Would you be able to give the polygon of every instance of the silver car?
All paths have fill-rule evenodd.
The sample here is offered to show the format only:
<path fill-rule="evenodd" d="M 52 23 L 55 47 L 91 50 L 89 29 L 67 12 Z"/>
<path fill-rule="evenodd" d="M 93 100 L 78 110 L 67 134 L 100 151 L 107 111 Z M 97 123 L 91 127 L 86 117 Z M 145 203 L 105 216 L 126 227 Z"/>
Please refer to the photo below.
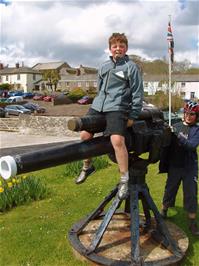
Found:
<path fill-rule="evenodd" d="M 31 114 L 31 111 L 28 109 L 27 109 L 21 105 L 9 105 L 5 107 L 5 110 L 6 114 L 10 115 L 14 115 L 27 114 Z"/>

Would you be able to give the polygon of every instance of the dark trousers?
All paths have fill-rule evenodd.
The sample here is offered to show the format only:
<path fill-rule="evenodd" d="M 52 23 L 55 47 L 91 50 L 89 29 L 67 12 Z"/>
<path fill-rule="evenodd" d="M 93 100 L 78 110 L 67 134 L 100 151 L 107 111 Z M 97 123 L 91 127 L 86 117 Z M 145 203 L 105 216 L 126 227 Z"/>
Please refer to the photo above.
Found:
<path fill-rule="evenodd" d="M 197 189 L 198 191 L 197 182 L 198 178 L 196 174 L 193 171 L 184 169 L 185 168 L 170 168 L 168 172 L 168 175 L 165 188 L 163 199 L 163 205 L 166 207 L 171 207 L 175 206 L 175 202 L 177 193 L 180 185 L 182 181 L 183 195 L 183 205 L 187 212 L 192 213 L 196 213 L 198 205 L 197 200 Z"/>

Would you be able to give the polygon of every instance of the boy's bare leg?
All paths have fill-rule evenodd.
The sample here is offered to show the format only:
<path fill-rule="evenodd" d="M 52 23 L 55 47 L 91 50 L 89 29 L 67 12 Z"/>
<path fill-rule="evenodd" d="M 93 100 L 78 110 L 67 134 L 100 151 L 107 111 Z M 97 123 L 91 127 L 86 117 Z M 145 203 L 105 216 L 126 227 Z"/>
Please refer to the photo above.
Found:
<path fill-rule="evenodd" d="M 80 184 L 84 182 L 89 175 L 95 171 L 95 169 L 92 165 L 92 161 L 91 158 L 88 158 L 83 160 L 83 166 L 82 170 L 80 174 L 76 179 L 75 182 L 76 184 Z M 80 136 L 81 140 L 88 140 L 93 138 L 93 134 L 90 133 L 86 131 L 82 131 L 81 133 L 80 131 Z"/>
<path fill-rule="evenodd" d="M 116 158 L 120 172 L 121 175 L 119 189 L 118 194 L 119 198 L 123 199 L 127 197 L 128 193 L 128 182 L 129 178 L 128 165 L 128 152 L 125 143 L 125 139 L 123 136 L 119 135 L 111 135 L 111 142 L 113 146 L 115 153 Z"/>

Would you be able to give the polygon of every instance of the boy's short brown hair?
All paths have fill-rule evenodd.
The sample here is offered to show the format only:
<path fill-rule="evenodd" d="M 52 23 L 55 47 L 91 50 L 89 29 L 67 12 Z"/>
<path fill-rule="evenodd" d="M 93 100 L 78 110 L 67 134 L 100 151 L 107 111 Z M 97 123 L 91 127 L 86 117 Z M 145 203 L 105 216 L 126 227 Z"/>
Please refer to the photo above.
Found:
<path fill-rule="evenodd" d="M 110 36 L 109 41 L 109 48 L 110 48 L 112 44 L 118 41 L 126 44 L 126 45 L 128 49 L 128 40 L 125 34 L 123 33 L 114 33 Z"/>

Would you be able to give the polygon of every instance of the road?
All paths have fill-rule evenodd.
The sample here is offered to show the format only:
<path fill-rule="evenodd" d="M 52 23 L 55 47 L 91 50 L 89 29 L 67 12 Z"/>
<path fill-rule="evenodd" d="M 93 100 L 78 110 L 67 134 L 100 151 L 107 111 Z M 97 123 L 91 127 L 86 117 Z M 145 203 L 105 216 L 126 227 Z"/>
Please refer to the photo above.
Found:
<path fill-rule="evenodd" d="M 69 137 L 65 136 L 59 137 L 55 136 L 51 136 L 29 135 L 25 135 L 14 132 L 10 132 L 0 131 L 0 157 L 3 156 L 10 155 L 14 155 L 41 149 L 49 147 L 52 147 L 56 145 L 62 145 L 66 143 L 66 142 L 70 142 L 75 140 L 79 140 L 79 138 L 75 137 Z"/>

